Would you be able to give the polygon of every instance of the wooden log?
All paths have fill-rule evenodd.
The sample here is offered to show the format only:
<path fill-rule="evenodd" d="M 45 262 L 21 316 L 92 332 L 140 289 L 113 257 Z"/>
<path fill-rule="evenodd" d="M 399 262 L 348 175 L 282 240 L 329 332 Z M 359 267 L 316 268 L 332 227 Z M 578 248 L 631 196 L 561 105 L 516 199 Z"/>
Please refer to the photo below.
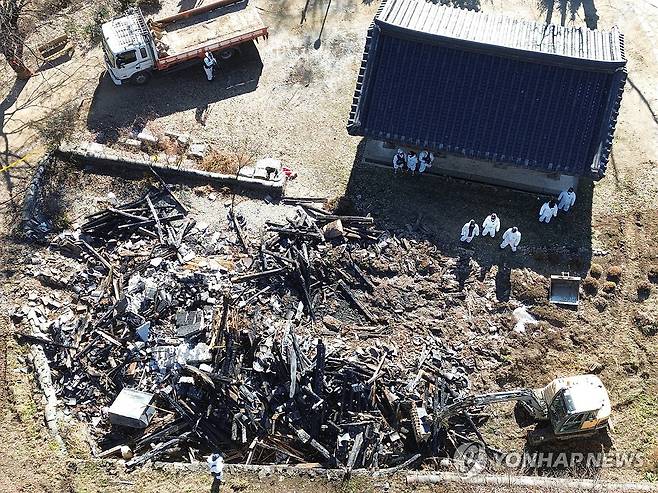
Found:
<path fill-rule="evenodd" d="M 237 276 L 231 279 L 231 282 L 235 284 L 240 283 L 247 282 L 253 280 L 271 277 L 275 275 L 282 274 L 288 272 L 288 269 L 282 267 L 265 271 Z"/>
<path fill-rule="evenodd" d="M 378 323 L 379 319 L 373 315 L 367 307 L 359 300 L 356 297 L 346 284 L 341 280 L 338 281 L 338 286 L 343 292 L 346 296 L 363 314 L 370 322 L 374 323 Z"/>
<path fill-rule="evenodd" d="M 374 225 L 374 218 L 367 216 L 347 216 L 339 215 L 328 214 L 317 217 L 316 219 L 325 221 L 330 221 L 341 220 L 341 222 L 346 223 L 363 224 L 370 225 Z"/>

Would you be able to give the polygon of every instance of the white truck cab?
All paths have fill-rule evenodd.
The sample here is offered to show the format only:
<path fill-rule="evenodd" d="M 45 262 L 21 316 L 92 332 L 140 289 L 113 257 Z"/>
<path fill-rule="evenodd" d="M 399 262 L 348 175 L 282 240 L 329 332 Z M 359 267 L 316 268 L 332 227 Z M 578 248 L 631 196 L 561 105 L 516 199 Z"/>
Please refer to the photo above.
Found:
<path fill-rule="evenodd" d="M 129 81 L 138 84 L 144 84 L 150 79 L 150 75 L 155 65 L 155 51 L 150 34 L 140 11 L 137 10 L 112 20 L 102 25 L 102 41 L 107 69 L 112 80 L 117 86 Z"/>

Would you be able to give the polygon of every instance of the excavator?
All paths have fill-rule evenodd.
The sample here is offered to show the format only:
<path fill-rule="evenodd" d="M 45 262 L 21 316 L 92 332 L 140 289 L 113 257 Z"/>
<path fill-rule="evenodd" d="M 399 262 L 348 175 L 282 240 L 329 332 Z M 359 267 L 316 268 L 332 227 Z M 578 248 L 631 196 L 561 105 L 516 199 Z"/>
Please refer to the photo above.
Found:
<path fill-rule="evenodd" d="M 529 388 L 460 397 L 439 410 L 435 418 L 440 422 L 445 422 L 451 417 L 464 412 L 471 408 L 506 402 L 516 402 L 514 413 L 517 422 L 522 428 L 534 423 L 546 424 L 528 433 L 528 446 L 538 446 L 558 440 L 569 440 L 590 437 L 608 431 L 611 406 L 608 392 L 598 376 L 589 374 L 558 378 L 542 388 L 534 389 Z"/>

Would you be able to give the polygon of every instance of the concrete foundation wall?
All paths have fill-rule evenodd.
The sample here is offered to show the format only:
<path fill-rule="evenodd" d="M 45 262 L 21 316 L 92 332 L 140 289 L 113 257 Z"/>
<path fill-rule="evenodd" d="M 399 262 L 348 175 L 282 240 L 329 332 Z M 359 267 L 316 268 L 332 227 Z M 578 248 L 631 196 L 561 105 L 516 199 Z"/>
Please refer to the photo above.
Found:
<path fill-rule="evenodd" d="M 430 173 L 449 176 L 466 180 L 501 186 L 514 189 L 543 194 L 556 195 L 562 191 L 571 187 L 577 188 L 579 178 L 574 176 L 558 174 L 559 173 L 549 174 L 507 165 L 498 164 L 487 161 L 475 160 L 457 156 L 448 155 L 435 157 Z M 382 141 L 367 139 L 364 155 L 364 163 L 369 164 L 386 166 L 392 168 L 392 159 L 397 149 L 385 147 Z"/>

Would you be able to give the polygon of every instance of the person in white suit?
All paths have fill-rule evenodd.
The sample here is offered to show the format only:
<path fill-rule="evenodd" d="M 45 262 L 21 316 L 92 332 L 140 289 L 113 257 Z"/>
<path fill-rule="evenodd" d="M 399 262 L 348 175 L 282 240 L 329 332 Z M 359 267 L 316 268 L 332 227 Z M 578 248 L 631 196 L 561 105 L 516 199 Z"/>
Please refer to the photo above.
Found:
<path fill-rule="evenodd" d="M 217 63 L 216 60 L 210 51 L 206 51 L 203 61 L 204 70 L 206 74 L 208 81 L 212 81 L 214 77 L 214 70 Z"/>
<path fill-rule="evenodd" d="M 433 159 L 434 161 L 434 156 L 431 152 L 427 150 L 422 150 L 419 155 L 419 167 L 418 169 L 420 174 L 424 173 L 428 169 L 432 167 Z"/>
<path fill-rule="evenodd" d="M 211 488 L 211 493 L 219 493 L 223 480 L 224 458 L 220 453 L 213 453 L 212 455 L 208 456 L 207 461 L 210 471 L 210 472 L 213 477 L 213 482 Z"/>
<path fill-rule="evenodd" d="M 517 227 L 510 227 L 503 235 L 503 241 L 500 246 L 501 249 L 505 249 L 509 245 L 511 249 L 514 253 L 515 252 L 520 242 L 521 238 L 521 234 Z"/>
<path fill-rule="evenodd" d="M 475 221 L 472 219 L 464 225 L 461 231 L 460 241 L 464 242 L 469 243 L 473 240 L 473 238 L 479 235 L 479 227 Z"/>
<path fill-rule="evenodd" d="M 397 172 L 401 170 L 403 171 L 406 165 L 407 160 L 407 156 L 405 151 L 401 148 L 399 148 L 396 154 L 393 158 L 394 173 L 397 174 Z"/>
<path fill-rule="evenodd" d="M 414 151 L 410 150 L 408 153 L 407 160 L 407 168 L 410 172 L 411 170 L 412 175 L 415 174 L 418 162 L 418 157 L 416 153 Z"/>
<path fill-rule="evenodd" d="M 542 222 L 549 223 L 553 217 L 556 217 L 558 212 L 558 207 L 557 203 L 553 198 L 551 200 L 543 204 L 539 212 L 539 221 Z"/>
<path fill-rule="evenodd" d="M 496 233 L 500 230 L 500 220 L 495 213 L 491 213 L 490 215 L 486 217 L 484 221 L 482 226 L 483 228 L 482 232 L 482 236 L 491 235 L 489 236 L 494 237 Z"/>
<path fill-rule="evenodd" d="M 572 186 L 568 189 L 561 192 L 558 198 L 558 208 L 566 212 L 573 206 L 576 200 L 576 195 Z"/>

